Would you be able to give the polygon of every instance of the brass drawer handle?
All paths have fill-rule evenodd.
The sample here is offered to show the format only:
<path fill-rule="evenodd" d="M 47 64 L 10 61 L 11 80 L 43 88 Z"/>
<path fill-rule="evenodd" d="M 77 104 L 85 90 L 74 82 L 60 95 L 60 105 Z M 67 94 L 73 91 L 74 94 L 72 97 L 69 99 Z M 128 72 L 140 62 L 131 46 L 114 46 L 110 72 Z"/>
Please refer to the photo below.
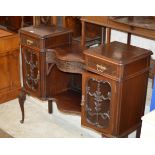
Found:
<path fill-rule="evenodd" d="M 102 72 L 104 72 L 107 68 L 105 66 L 97 64 L 96 67 L 97 67 L 97 71 Z"/>
<path fill-rule="evenodd" d="M 33 41 L 31 40 L 27 40 L 27 45 L 32 45 L 33 43 Z"/>

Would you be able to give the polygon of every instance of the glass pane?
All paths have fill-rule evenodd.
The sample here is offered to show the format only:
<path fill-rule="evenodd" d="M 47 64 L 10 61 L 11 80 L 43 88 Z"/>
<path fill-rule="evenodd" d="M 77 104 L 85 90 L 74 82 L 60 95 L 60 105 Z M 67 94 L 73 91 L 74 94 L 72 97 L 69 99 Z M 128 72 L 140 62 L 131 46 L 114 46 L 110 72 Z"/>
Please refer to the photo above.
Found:
<path fill-rule="evenodd" d="M 38 91 L 37 90 L 39 86 L 38 81 L 39 80 L 38 77 L 39 79 L 38 62 L 38 58 L 36 53 L 35 55 L 35 52 L 30 49 L 25 49 L 24 54 L 25 65 L 26 79 L 26 84 L 28 87 L 30 89 L 34 91 Z"/>
<path fill-rule="evenodd" d="M 98 80 L 93 78 L 89 78 L 87 82 L 87 84 L 86 89 L 87 87 L 86 94 L 86 114 L 87 122 L 95 126 L 100 128 L 104 128 L 108 127 L 110 118 L 110 109 L 111 91 L 111 86 L 109 82 L 102 80 Z"/>

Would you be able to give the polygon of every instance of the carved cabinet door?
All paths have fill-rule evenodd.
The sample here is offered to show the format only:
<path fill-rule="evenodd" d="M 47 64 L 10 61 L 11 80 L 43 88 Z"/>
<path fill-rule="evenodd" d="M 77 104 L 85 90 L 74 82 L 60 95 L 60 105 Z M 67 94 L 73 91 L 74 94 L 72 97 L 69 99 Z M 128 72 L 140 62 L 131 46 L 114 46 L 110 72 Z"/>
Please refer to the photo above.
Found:
<path fill-rule="evenodd" d="M 24 87 L 26 90 L 27 91 L 34 95 L 34 96 L 39 97 L 40 95 L 40 73 L 39 69 L 40 71 L 39 62 L 40 62 L 39 59 L 39 52 L 34 50 L 30 48 L 24 47 L 22 47 L 22 58 L 23 74 L 23 83 Z"/>
<path fill-rule="evenodd" d="M 116 95 L 115 92 L 116 86 L 115 81 L 112 80 L 99 75 L 88 72 L 84 72 L 86 73 L 83 73 L 82 82 L 83 82 L 82 89 L 82 104 L 81 102 L 82 108 L 82 125 L 95 129 L 97 131 L 106 133 L 111 134 L 111 133 L 113 129 L 113 124 L 112 124 L 114 116 L 114 104 L 113 106 L 115 95 Z"/>

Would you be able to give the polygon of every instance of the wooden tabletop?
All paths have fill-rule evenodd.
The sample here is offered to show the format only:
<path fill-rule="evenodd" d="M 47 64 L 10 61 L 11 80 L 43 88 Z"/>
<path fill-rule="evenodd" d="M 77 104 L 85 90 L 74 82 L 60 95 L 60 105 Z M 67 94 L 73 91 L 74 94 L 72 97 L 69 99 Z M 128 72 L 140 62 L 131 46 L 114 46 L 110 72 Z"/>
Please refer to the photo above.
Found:
<path fill-rule="evenodd" d="M 2 29 L 0 29 L 0 37 L 4 37 L 9 36 L 14 34 L 12 33 Z"/>

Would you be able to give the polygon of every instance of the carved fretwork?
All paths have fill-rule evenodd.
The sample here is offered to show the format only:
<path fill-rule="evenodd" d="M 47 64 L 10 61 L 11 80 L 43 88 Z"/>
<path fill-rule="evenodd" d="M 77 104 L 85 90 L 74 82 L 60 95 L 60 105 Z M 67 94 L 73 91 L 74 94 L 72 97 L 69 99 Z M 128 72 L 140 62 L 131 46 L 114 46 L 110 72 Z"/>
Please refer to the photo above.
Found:
<path fill-rule="evenodd" d="M 109 124 L 110 116 L 110 111 L 111 93 L 111 86 L 109 82 L 102 80 L 98 80 L 93 78 L 89 78 L 87 82 L 86 91 L 86 115 L 87 121 L 88 123 L 93 125 L 99 128 L 107 128 Z"/>
<path fill-rule="evenodd" d="M 38 88 L 39 74 L 38 60 L 37 56 L 33 51 L 26 49 L 26 51 L 24 53 L 24 57 L 26 69 L 26 84 L 28 88 L 34 91 L 37 91 Z"/>

